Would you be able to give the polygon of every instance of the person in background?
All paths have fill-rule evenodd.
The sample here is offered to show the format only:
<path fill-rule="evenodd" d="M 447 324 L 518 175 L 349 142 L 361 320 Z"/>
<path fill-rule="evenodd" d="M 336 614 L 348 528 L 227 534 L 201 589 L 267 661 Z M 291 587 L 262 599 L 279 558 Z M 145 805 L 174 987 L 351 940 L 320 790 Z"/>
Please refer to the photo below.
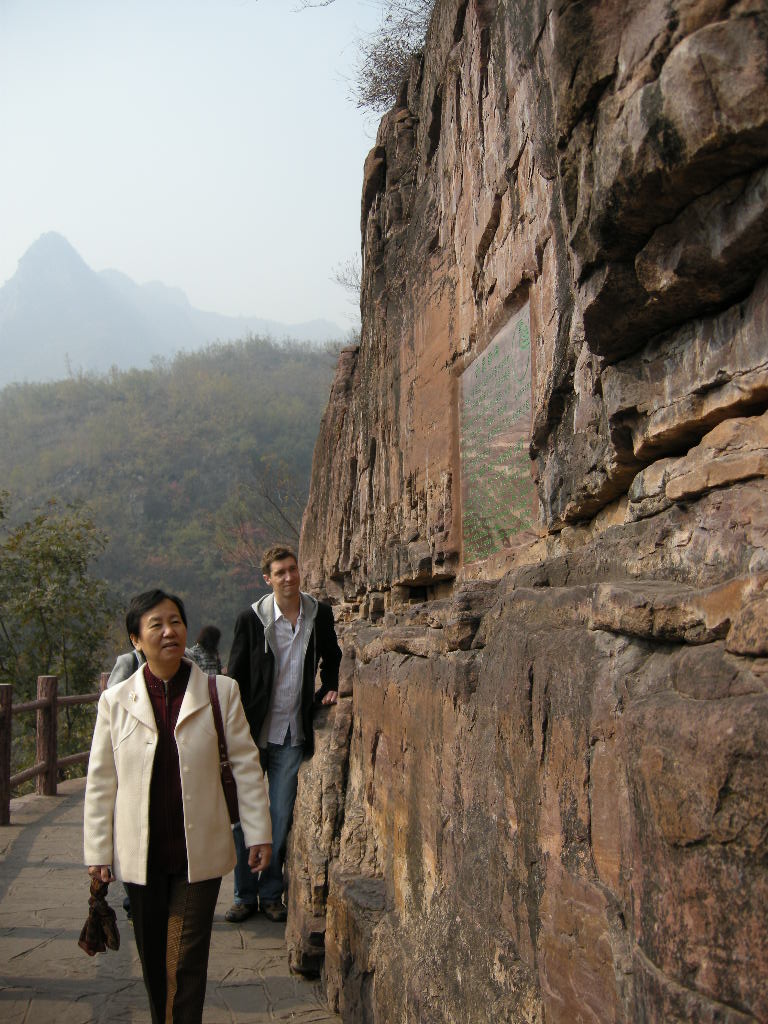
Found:
<path fill-rule="evenodd" d="M 153 1023 L 201 1024 L 213 917 L 222 876 L 237 862 L 229 815 L 221 781 L 218 741 L 206 673 L 185 657 L 186 617 L 182 600 L 157 588 L 139 595 L 130 602 L 125 624 L 132 644 L 147 662 L 124 681 L 105 690 L 100 697 L 89 762 L 84 807 L 84 853 L 89 875 L 109 883 L 115 876 L 123 881 L 130 897 L 135 936 Z M 267 868 L 271 855 L 271 831 L 266 786 L 235 681 L 223 675 L 215 680 L 229 759 L 238 792 L 241 830 L 248 848 L 247 863 L 253 873 Z"/>
<path fill-rule="evenodd" d="M 259 746 L 261 762 L 268 779 L 273 839 L 273 860 L 258 880 L 248 871 L 246 844 L 239 827 L 232 829 L 239 858 L 235 870 L 234 903 L 224 916 L 231 923 L 241 922 L 260 909 L 273 922 L 287 919 L 283 898 L 283 864 L 297 790 L 298 771 L 303 757 L 311 757 L 314 751 L 312 719 L 316 705 L 336 703 L 341 652 L 337 641 L 331 607 L 300 591 L 300 576 L 296 556 L 291 548 L 280 545 L 269 548 L 262 557 L 262 574 L 271 591 L 242 613 L 236 620 L 228 670 L 238 684 L 252 736 Z M 315 694 L 315 679 L 319 664 L 322 686 Z"/>
<path fill-rule="evenodd" d="M 188 654 L 200 667 L 205 672 L 211 674 L 221 674 L 221 660 L 219 655 L 218 646 L 222 632 L 215 625 L 207 625 L 201 629 L 194 645 L 189 649 Z"/>
<path fill-rule="evenodd" d="M 120 655 L 119 654 L 108 678 L 107 687 L 111 687 L 123 681 L 133 674 L 144 662 L 143 656 L 136 649 Z"/>

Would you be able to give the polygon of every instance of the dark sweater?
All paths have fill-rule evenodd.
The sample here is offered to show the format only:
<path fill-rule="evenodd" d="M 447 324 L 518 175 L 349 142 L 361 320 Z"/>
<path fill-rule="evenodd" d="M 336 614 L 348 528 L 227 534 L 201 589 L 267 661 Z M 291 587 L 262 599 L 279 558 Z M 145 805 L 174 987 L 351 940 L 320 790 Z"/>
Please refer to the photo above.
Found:
<path fill-rule="evenodd" d="M 151 672 L 148 665 L 144 665 L 144 677 L 153 709 L 158 730 L 158 742 L 155 754 L 150 788 L 148 873 L 157 874 L 187 874 L 187 861 L 182 794 L 178 752 L 174 732 L 191 671 L 189 663 L 182 662 L 176 675 L 166 684 Z"/>

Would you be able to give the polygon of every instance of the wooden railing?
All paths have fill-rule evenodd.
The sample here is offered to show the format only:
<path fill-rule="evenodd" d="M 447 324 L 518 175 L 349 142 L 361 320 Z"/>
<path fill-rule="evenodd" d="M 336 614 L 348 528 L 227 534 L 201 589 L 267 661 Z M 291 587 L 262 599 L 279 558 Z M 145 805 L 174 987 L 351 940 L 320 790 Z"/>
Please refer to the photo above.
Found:
<path fill-rule="evenodd" d="M 37 700 L 12 705 L 12 684 L 0 684 L 0 826 L 10 824 L 10 802 L 12 791 L 32 778 L 36 779 L 36 793 L 40 795 L 56 795 L 59 770 L 68 766 L 88 762 L 89 750 L 58 758 L 58 711 L 63 708 L 96 702 L 107 683 L 108 673 L 101 673 L 98 692 L 58 696 L 58 676 L 39 676 L 37 682 Z M 12 721 L 14 715 L 36 712 L 36 764 L 11 776 Z"/>

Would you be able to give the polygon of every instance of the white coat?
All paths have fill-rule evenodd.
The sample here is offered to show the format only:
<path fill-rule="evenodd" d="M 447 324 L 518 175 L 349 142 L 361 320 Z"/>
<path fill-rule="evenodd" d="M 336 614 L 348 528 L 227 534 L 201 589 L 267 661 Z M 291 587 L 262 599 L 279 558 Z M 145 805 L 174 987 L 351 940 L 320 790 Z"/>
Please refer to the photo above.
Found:
<path fill-rule="evenodd" d="M 159 731 L 141 668 L 123 682 L 101 693 L 88 768 L 84 814 L 84 856 L 86 865 L 112 865 L 114 875 L 124 881 L 146 885 L 149 838 L 149 806 L 150 784 Z M 207 675 L 193 663 L 174 733 L 178 747 L 189 883 L 225 875 L 235 866 L 236 854 L 220 776 L 217 737 L 209 696 Z M 237 682 L 227 676 L 216 676 L 228 753 L 237 787 L 240 814 L 246 847 L 272 842 L 267 791 L 258 756 L 241 703 Z"/>

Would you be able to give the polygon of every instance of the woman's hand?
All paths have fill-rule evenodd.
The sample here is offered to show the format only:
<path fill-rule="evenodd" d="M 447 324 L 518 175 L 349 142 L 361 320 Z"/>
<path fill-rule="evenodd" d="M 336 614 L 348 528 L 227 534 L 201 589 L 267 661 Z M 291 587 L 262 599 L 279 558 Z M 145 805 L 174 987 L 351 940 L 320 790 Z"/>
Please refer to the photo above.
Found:
<path fill-rule="evenodd" d="M 98 878 L 103 882 L 108 883 L 114 880 L 114 877 L 110 865 L 90 865 L 88 868 L 88 872 L 89 876 Z"/>
<path fill-rule="evenodd" d="M 256 873 L 266 869 L 271 861 L 272 851 L 272 844 L 260 844 L 249 848 L 248 864 L 251 872 Z"/>

